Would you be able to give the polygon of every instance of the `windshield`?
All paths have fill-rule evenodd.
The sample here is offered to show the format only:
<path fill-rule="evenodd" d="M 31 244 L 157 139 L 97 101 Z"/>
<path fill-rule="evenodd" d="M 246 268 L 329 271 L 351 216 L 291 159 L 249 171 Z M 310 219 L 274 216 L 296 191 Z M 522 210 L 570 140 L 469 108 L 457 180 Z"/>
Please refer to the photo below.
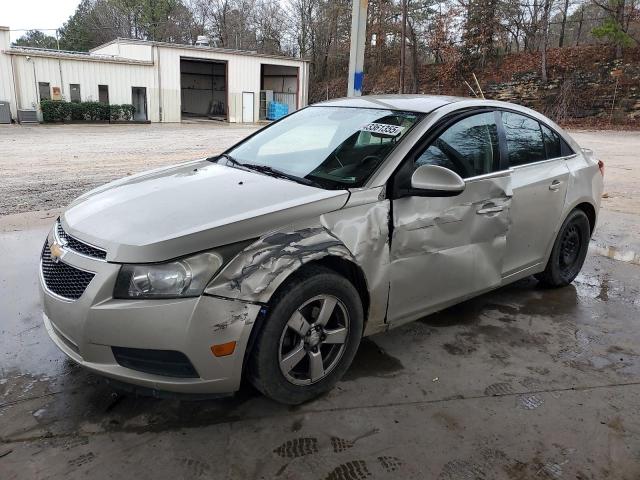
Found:
<path fill-rule="evenodd" d="M 224 157 L 236 164 L 242 164 L 250 168 L 263 167 L 260 172 L 275 171 L 285 174 L 293 179 L 298 178 L 304 183 L 311 183 L 327 189 L 341 189 L 361 186 L 406 134 L 423 117 L 416 113 L 377 109 L 334 107 L 310 107 L 297 112 L 266 128 L 228 152 Z"/>

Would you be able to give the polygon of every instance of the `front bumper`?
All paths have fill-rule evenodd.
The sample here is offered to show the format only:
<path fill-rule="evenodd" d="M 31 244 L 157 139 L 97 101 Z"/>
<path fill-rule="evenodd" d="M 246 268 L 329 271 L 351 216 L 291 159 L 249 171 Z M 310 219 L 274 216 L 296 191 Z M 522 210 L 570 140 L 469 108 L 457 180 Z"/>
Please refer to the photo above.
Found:
<path fill-rule="evenodd" d="M 66 300 L 48 290 L 41 274 L 40 281 L 43 305 L 43 320 L 49 336 L 68 357 L 87 369 L 118 381 L 154 390 L 191 394 L 217 394 L 234 392 L 239 388 L 245 351 L 253 324 L 261 309 L 260 305 L 217 297 L 205 296 L 194 298 L 159 300 L 118 300 L 111 297 L 120 266 L 80 255 L 68 250 L 61 259 L 64 263 L 96 274 L 82 295 L 75 301 Z M 185 354 L 197 373 L 197 378 L 183 378 L 147 373 L 122 366 L 116 360 L 111 347 L 176 351 Z M 235 351 L 230 355 L 221 357 L 213 356 L 211 346 L 236 341 Z"/>

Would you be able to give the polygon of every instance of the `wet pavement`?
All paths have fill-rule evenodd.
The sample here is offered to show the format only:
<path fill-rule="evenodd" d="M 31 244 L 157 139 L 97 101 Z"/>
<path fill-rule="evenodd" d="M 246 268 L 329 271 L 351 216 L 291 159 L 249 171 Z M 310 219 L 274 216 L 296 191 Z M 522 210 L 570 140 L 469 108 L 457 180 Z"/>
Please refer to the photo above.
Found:
<path fill-rule="evenodd" d="M 159 400 L 118 394 L 101 379 L 69 363 L 50 341 L 41 322 L 37 286 L 37 258 L 48 227 L 43 224 L 25 230 L 0 234 L 0 316 L 0 479 L 27 478 L 259 478 L 357 480 L 368 478 L 509 479 L 560 478 L 583 479 L 640 479 L 640 266 L 606 257 L 598 250 L 617 238 L 622 219 L 605 214 L 583 271 L 572 286 L 556 290 L 539 289 L 535 280 L 527 279 L 384 334 L 365 339 L 349 372 L 336 389 L 316 401 L 297 408 L 275 404 L 245 386 L 235 397 L 214 401 Z"/>

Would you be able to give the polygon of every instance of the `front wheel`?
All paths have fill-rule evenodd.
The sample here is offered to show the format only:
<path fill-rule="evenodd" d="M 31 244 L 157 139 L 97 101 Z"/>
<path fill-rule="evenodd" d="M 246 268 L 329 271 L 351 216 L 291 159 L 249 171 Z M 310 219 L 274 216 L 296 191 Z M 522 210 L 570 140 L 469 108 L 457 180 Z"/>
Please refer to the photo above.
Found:
<path fill-rule="evenodd" d="M 326 268 L 313 266 L 308 267 L 285 286 L 272 303 L 272 307 L 251 353 L 248 374 L 253 385 L 265 395 L 279 402 L 289 404 L 299 404 L 309 400 L 332 388 L 349 367 L 356 353 L 363 332 L 363 310 L 359 295 L 353 285 L 345 278 Z"/>
<path fill-rule="evenodd" d="M 547 265 L 544 271 L 535 277 L 544 285 L 553 288 L 565 286 L 572 282 L 581 270 L 587 254 L 590 237 L 590 224 L 588 218 L 582 210 L 573 210 L 568 216 L 560 228 Z"/>

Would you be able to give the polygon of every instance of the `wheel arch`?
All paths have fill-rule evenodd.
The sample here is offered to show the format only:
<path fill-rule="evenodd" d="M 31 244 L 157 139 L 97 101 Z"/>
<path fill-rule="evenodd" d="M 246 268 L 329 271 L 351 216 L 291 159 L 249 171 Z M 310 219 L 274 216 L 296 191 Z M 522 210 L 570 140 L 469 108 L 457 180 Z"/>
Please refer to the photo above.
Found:
<path fill-rule="evenodd" d="M 358 293 L 362 303 L 364 318 L 364 324 L 366 327 L 370 303 L 370 294 L 366 277 L 360 266 L 354 262 L 343 257 L 332 255 L 328 255 L 301 266 L 299 270 L 309 266 L 321 266 L 329 269 L 344 277 L 352 283 Z"/>
<path fill-rule="evenodd" d="M 583 211 L 586 215 L 589 221 L 590 227 L 590 233 L 593 234 L 595 227 L 597 219 L 597 215 L 595 206 L 591 203 L 587 201 L 582 201 L 584 202 L 579 203 L 572 208 L 567 214 L 564 219 L 574 210 L 579 210 Z"/>
<path fill-rule="evenodd" d="M 298 278 L 303 272 L 315 266 L 323 267 L 336 273 L 342 276 L 351 282 L 355 288 L 361 300 L 363 309 L 363 332 L 366 327 L 368 321 L 370 301 L 370 295 L 366 278 L 363 271 L 359 265 L 353 261 L 337 255 L 327 255 L 301 264 L 295 270 L 289 271 L 287 276 L 282 280 L 273 292 L 262 310 L 256 319 L 250 334 L 244 354 L 242 370 L 244 375 L 249 357 L 260 334 L 268 318 L 269 310 L 274 307 L 274 302 L 286 288 Z"/>
<path fill-rule="evenodd" d="M 590 234 L 592 235 L 594 231 L 597 218 L 597 208 L 589 199 L 581 198 L 573 203 L 570 207 L 566 208 L 564 213 L 557 225 L 555 232 L 551 241 L 547 247 L 547 250 L 545 254 L 544 261 L 541 265 L 546 266 L 548 262 L 556 239 L 561 227 L 570 214 L 575 210 L 583 211 L 589 220 L 590 228 Z"/>

